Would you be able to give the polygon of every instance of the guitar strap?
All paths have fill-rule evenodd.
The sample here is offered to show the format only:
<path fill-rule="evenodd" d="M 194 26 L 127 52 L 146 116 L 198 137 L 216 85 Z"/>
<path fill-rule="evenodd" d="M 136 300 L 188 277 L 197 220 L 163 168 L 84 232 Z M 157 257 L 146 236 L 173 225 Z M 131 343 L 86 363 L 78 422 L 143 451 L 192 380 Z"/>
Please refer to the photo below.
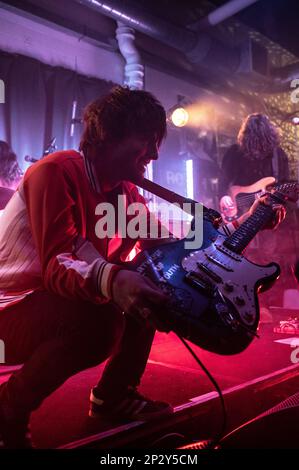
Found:
<path fill-rule="evenodd" d="M 194 210 L 195 204 L 198 204 L 198 202 L 189 198 L 180 195 L 170 190 L 163 187 L 156 183 L 144 178 L 142 183 L 138 185 L 145 190 L 167 201 L 172 204 L 176 203 L 180 206 L 183 211 L 184 209 L 184 204 L 187 203 L 191 204 L 191 214 L 194 215 Z M 216 212 L 202 205 L 203 209 L 203 212 L 207 214 L 211 214 L 211 212 Z"/>

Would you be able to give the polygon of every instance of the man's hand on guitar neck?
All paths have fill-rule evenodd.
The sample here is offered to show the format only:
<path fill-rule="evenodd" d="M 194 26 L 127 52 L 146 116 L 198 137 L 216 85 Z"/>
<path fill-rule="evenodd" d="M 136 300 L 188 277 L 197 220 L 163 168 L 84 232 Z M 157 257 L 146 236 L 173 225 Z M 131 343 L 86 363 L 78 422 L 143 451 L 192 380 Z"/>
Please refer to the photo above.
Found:
<path fill-rule="evenodd" d="M 270 198 L 267 193 L 259 198 L 255 200 L 255 201 L 249 210 L 238 219 L 237 222 L 240 226 L 244 222 L 253 214 L 260 204 L 271 205 L 272 209 L 275 214 L 271 220 L 263 229 L 276 229 L 279 225 L 284 219 L 286 215 L 286 210 L 284 206 L 279 204 L 271 204 Z"/>

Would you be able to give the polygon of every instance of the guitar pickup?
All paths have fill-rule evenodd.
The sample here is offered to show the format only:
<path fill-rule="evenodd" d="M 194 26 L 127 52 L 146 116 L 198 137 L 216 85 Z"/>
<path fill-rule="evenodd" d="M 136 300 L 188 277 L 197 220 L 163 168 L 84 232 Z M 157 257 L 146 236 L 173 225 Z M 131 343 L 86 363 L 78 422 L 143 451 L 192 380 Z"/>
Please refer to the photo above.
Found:
<path fill-rule="evenodd" d="M 206 254 L 207 259 L 222 268 L 230 272 L 234 270 L 228 265 L 221 260 L 220 261 L 217 257 L 210 255 Z"/>
<path fill-rule="evenodd" d="M 196 263 L 199 269 L 201 270 L 213 280 L 217 283 L 221 283 L 223 282 L 222 278 L 212 271 L 209 267 L 204 264 L 198 263 L 198 262 Z"/>
<path fill-rule="evenodd" d="M 199 273 L 198 273 L 194 271 L 190 271 L 192 272 L 188 272 L 185 276 L 185 281 L 193 287 L 198 288 L 208 295 L 213 295 L 214 291 L 213 285 L 208 281 L 202 278 Z"/>

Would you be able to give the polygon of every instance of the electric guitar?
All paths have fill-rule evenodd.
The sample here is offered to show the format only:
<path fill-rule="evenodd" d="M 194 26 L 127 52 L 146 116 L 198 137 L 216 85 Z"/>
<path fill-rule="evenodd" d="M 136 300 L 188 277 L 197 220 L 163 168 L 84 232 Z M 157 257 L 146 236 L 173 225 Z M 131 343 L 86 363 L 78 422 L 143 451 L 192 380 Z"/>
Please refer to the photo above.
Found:
<path fill-rule="evenodd" d="M 295 188 L 298 182 L 289 182 L 281 184 L 277 184 L 274 177 L 264 177 L 253 184 L 248 186 L 242 186 L 234 185 L 229 188 L 228 194 L 231 198 L 233 202 L 233 207 L 228 210 L 220 204 L 221 211 L 223 216 L 224 220 L 228 221 L 228 215 L 230 220 L 238 218 L 249 209 L 255 200 L 263 193 L 271 188 L 274 188 L 278 190 L 283 192 L 289 189 Z"/>
<path fill-rule="evenodd" d="M 241 352 L 249 345 L 255 336 L 259 321 L 258 292 L 269 288 L 280 274 L 279 264 L 273 263 L 263 266 L 252 263 L 243 256 L 243 252 L 251 240 L 273 218 L 273 211 L 270 206 L 261 204 L 251 216 L 228 238 L 214 226 L 214 219 L 208 211 L 204 212 L 203 227 L 203 245 L 198 251 L 184 248 L 185 239 L 173 242 L 139 253 L 128 265 L 142 275 L 147 276 L 169 296 L 168 306 L 155 310 L 158 320 L 165 325 L 167 331 L 172 330 L 202 348 L 215 353 L 229 355 Z M 284 194 L 274 191 L 268 195 L 273 203 L 285 204 L 290 197 L 290 190 L 286 190 Z"/>

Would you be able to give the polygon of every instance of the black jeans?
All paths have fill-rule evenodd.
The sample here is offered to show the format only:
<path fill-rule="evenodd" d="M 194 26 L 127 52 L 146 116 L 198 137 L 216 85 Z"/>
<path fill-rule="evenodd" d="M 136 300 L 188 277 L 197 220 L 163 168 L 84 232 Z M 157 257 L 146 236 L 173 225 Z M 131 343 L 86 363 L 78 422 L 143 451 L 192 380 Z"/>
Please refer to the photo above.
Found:
<path fill-rule="evenodd" d="M 108 396 L 113 396 L 129 386 L 137 386 L 145 369 L 155 332 L 152 327 L 140 324 L 133 318 L 122 314 L 113 304 L 97 305 L 82 301 L 72 301 L 45 291 L 39 291 L 28 296 L 22 301 L 0 312 L 0 339 L 4 341 L 6 364 L 23 364 L 22 368 L 13 374 L 1 389 L 1 399 L 7 399 L 14 410 L 29 413 L 40 405 L 43 400 L 71 376 L 87 368 L 98 365 L 110 356 L 98 385 L 99 389 Z"/>

